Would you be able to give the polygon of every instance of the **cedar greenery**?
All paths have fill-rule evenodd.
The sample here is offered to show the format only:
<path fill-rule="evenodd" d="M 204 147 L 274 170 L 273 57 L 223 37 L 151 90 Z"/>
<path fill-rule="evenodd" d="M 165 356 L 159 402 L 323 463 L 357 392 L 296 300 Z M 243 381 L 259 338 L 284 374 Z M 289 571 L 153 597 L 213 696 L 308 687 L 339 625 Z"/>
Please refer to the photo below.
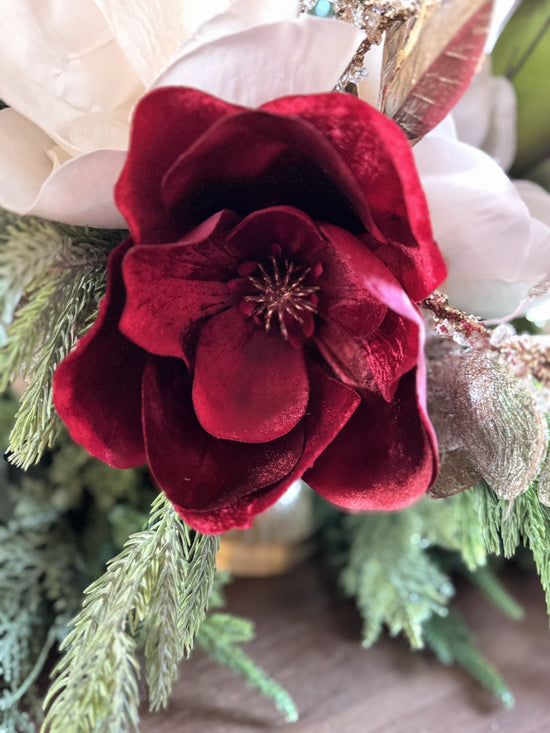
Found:
<path fill-rule="evenodd" d="M 395 514 L 361 515 L 345 517 L 342 524 L 344 536 L 349 537 L 349 555 L 340 576 L 340 582 L 345 593 L 355 598 L 364 621 L 363 634 L 363 645 L 369 647 L 379 638 L 384 624 L 389 628 L 391 635 L 406 634 L 413 648 L 423 647 L 422 625 L 433 613 L 442 615 L 447 613 L 446 605 L 454 590 L 450 580 L 424 551 L 417 525 L 417 516 L 413 511 Z"/>
<path fill-rule="evenodd" d="M 550 508 L 540 503 L 537 492 L 537 482 L 535 481 L 528 490 L 510 502 L 500 498 L 484 483 L 480 483 L 470 491 L 474 498 L 477 515 L 487 553 L 503 554 L 506 559 L 512 557 L 521 545 L 530 549 L 546 595 L 546 604 L 550 615 Z"/>
<path fill-rule="evenodd" d="M 331 528 L 331 541 L 339 550 L 339 581 L 344 592 L 355 599 L 363 620 L 363 644 L 368 647 L 378 639 L 385 624 L 392 635 L 404 632 L 413 648 L 430 647 L 444 664 L 457 663 L 481 684 L 498 696 L 506 707 L 513 705 L 513 696 L 496 670 L 476 649 L 471 634 L 457 614 L 448 608 L 454 589 L 451 573 L 459 572 L 485 593 L 495 606 L 512 618 L 521 618 L 522 609 L 503 587 L 488 564 L 489 553 L 499 553 L 503 544 L 507 558 L 511 555 L 521 540 L 531 547 L 544 584 L 547 572 L 550 548 L 549 511 L 538 502 L 535 485 L 511 505 L 498 497 L 485 485 L 480 485 L 443 501 L 426 499 L 399 513 L 349 516 L 342 518 L 337 529 Z"/>
<path fill-rule="evenodd" d="M 40 495 L 38 490 L 41 483 L 39 477 L 22 475 L 4 463 L 0 465 L 0 480 L 2 488 L 0 507 L 0 725 L 2 733 L 35 733 L 34 720 L 40 720 L 40 696 L 36 683 L 46 661 L 49 652 L 64 636 L 67 623 L 79 607 L 83 582 L 80 563 L 82 559 L 75 535 L 60 511 Z M 3 399 L 0 403 L 0 434 L 7 433 L 8 424 L 13 417 L 14 407 L 10 401 Z"/>
<path fill-rule="evenodd" d="M 214 613 L 208 615 L 200 628 L 197 638 L 197 645 L 216 661 L 238 673 L 245 678 L 249 685 L 272 700 L 287 722 L 294 722 L 298 720 L 298 711 L 294 702 L 288 692 L 283 688 L 260 668 L 253 661 L 238 645 L 243 642 L 251 641 L 255 636 L 253 623 L 236 615 L 224 613 Z"/>
<path fill-rule="evenodd" d="M 241 643 L 251 641 L 256 637 L 253 621 L 223 612 L 212 612 L 207 615 L 197 634 L 196 645 L 217 662 L 231 669 L 243 677 L 251 687 L 272 700 L 287 722 L 296 722 L 299 716 L 297 708 L 289 693 L 252 660 L 240 647 Z M 226 606 L 222 588 L 230 580 L 226 573 L 217 573 L 210 600 L 210 608 L 221 608 Z"/>
<path fill-rule="evenodd" d="M 433 616 L 424 624 L 423 633 L 426 643 L 435 654 L 440 662 L 445 665 L 458 664 L 484 687 L 497 696 L 506 708 L 511 708 L 514 704 L 514 697 L 498 672 L 480 653 L 474 645 L 471 633 L 458 613 L 452 611 L 446 616 Z"/>
<path fill-rule="evenodd" d="M 122 232 L 75 227 L 0 212 L 0 345 L 0 392 L 4 392 L 11 380 L 22 376 L 28 383 L 10 438 L 10 461 L 24 470 L 39 460 L 47 447 L 52 446 L 59 432 L 60 424 L 52 406 L 52 379 L 55 368 L 92 324 L 105 289 L 107 256 L 112 249 L 122 238 Z"/>
<path fill-rule="evenodd" d="M 74 627 L 61 646 L 65 652 L 55 670 L 56 677 L 46 698 L 47 712 L 42 731 L 78 733 L 97 729 L 114 733 L 123 733 L 137 726 L 139 699 L 137 680 L 139 669 L 136 653 L 136 635 L 142 627 L 146 638 L 145 655 L 152 707 L 156 708 L 165 703 L 175 675 L 177 662 L 192 647 L 195 635 L 204 617 L 215 570 L 215 557 L 219 541 L 217 537 L 197 534 L 182 522 L 163 494 L 153 502 L 149 528 L 131 536 L 120 554 L 109 563 L 106 573 L 87 589 L 83 609 L 73 622 Z"/>

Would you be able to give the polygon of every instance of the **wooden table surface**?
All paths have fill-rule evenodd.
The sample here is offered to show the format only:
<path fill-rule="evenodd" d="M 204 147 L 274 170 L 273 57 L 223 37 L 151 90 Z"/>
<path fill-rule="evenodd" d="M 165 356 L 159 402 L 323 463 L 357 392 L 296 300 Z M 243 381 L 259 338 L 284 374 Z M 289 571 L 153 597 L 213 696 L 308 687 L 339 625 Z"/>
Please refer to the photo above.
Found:
<path fill-rule="evenodd" d="M 516 696 L 516 707 L 509 712 L 458 668 L 443 668 L 429 652 L 410 653 L 405 640 L 385 638 L 369 651 L 359 647 L 360 623 L 352 604 L 335 598 L 320 562 L 310 561 L 287 575 L 273 579 L 238 579 L 228 588 L 228 610 L 251 618 L 257 623 L 257 640 L 245 646 L 249 654 L 292 693 L 302 715 L 296 724 L 285 724 L 270 702 L 248 688 L 241 678 L 197 653 L 183 665 L 168 709 L 157 714 L 143 713 L 141 733 L 247 733 L 283 730 L 287 733 L 474 733 L 497 731 L 501 733 L 539 733 L 550 730 L 550 635 L 544 600 L 538 579 L 511 568 L 505 575 L 505 584 L 522 602 L 527 612 L 523 621 L 516 622 L 501 616 L 478 592 L 468 587 L 459 593 L 460 608 L 475 630 L 479 647 L 501 671 Z"/>

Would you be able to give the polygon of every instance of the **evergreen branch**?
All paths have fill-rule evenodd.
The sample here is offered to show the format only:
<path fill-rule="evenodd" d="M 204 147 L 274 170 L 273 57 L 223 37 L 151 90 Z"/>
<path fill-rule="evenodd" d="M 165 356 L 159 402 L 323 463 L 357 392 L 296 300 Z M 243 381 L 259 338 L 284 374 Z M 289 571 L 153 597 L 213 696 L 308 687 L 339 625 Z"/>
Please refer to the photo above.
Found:
<path fill-rule="evenodd" d="M 29 383 L 23 396 L 10 438 L 10 462 L 25 469 L 40 459 L 45 449 L 52 445 L 59 432 L 60 422 L 54 411 L 52 401 L 52 379 L 56 366 L 71 350 L 79 338 L 90 328 L 105 287 L 105 264 L 107 253 L 103 251 L 91 257 L 89 253 L 76 260 L 76 266 L 47 274 L 32 283 L 33 292 L 28 301 L 20 310 L 9 331 L 9 342 L 0 352 L 0 390 L 6 388 L 8 382 L 21 370 Z"/>
<path fill-rule="evenodd" d="M 393 636 L 404 631 L 413 647 L 422 648 L 422 625 L 433 614 L 446 615 L 448 602 L 454 591 L 451 580 L 424 551 L 426 547 L 420 541 L 419 518 L 412 510 L 397 514 L 387 514 L 350 516 L 343 519 L 343 533 L 349 543 L 349 553 L 347 563 L 340 575 L 340 582 L 347 595 L 355 597 L 364 622 L 363 644 L 368 647 L 377 640 L 385 623 Z"/>
<path fill-rule="evenodd" d="M 417 532 L 426 548 L 430 546 L 434 546 L 455 552 L 459 552 L 467 568 L 471 571 L 486 564 L 487 556 L 483 528 L 479 521 L 475 503 L 475 498 L 468 490 L 446 499 L 424 499 L 406 510 L 417 518 Z"/>
<path fill-rule="evenodd" d="M 160 495 L 152 505 L 150 523 L 147 529 L 131 536 L 120 554 L 110 562 L 104 575 L 90 586 L 82 610 L 73 622 L 73 629 L 63 643 L 64 654 L 54 671 L 55 679 L 44 702 L 47 712 L 42 731 L 53 733 L 100 731 L 107 733 L 124 733 L 137 726 L 139 698 L 137 684 L 139 670 L 134 636 L 140 627 L 155 637 L 149 645 L 159 657 L 151 669 L 156 700 L 161 700 L 170 686 L 174 669 L 172 655 L 191 646 L 193 635 L 203 619 L 212 578 L 206 570 L 213 569 L 212 557 L 217 550 L 218 538 L 211 536 L 202 538 L 185 527 L 166 497 Z M 175 633 L 174 618 L 180 618 L 178 587 L 171 592 L 159 586 L 174 579 L 184 582 L 187 628 L 177 628 L 178 635 L 175 639 L 170 634 Z M 160 638 L 159 626 L 163 623 L 163 615 L 170 619 L 167 635 Z M 155 670 L 160 676 L 165 674 L 165 661 L 168 667 L 168 681 L 154 681 Z M 208 588 L 185 587 L 197 581 Z M 159 603 L 165 603 L 161 612 Z"/>
<path fill-rule="evenodd" d="M 481 590 L 484 594 L 502 613 L 515 620 L 519 620 L 523 618 L 524 612 L 523 608 L 507 590 L 502 584 L 494 572 L 488 567 L 481 567 L 474 572 L 467 575 L 468 579 Z"/>
<path fill-rule="evenodd" d="M 233 670 L 245 678 L 248 684 L 273 701 L 276 707 L 284 716 L 286 722 L 296 722 L 299 716 L 297 708 L 289 693 L 260 668 L 254 662 L 237 644 L 248 641 L 254 638 L 254 627 L 250 621 L 225 613 L 215 613 L 207 616 L 201 627 L 196 640 L 198 645 L 210 656 L 219 663 Z"/>
<path fill-rule="evenodd" d="M 35 280 L 44 275 L 49 268 L 54 268 L 67 260 L 74 246 L 111 250 L 121 239 L 122 232 L 109 230 L 96 230 L 85 227 L 77 227 L 28 216 L 22 216 L 0 209 L 0 346 L 4 346 L 7 342 L 6 328 L 10 325 L 22 296 Z"/>
<path fill-rule="evenodd" d="M 451 612 L 445 617 L 431 616 L 424 625 L 423 634 L 426 643 L 436 655 L 440 662 L 447 666 L 455 663 L 459 665 L 484 687 L 496 695 L 501 701 L 505 707 L 510 708 L 514 706 L 514 698 L 512 693 L 496 670 L 475 647 L 470 633 L 460 616 L 455 612 Z"/>
<path fill-rule="evenodd" d="M 531 550 L 542 585 L 545 591 L 547 608 L 550 615 L 550 508 L 543 505 L 538 498 L 538 488 L 536 480 L 528 490 L 511 501 L 500 498 L 483 482 L 469 490 L 475 498 L 479 522 L 482 528 L 487 551 L 496 554 L 503 553 L 506 558 L 512 557 L 517 549 L 522 544 Z"/>
<path fill-rule="evenodd" d="M 72 534 L 56 511 L 42 512 L 39 506 L 37 514 L 19 516 L 20 510 L 25 509 L 25 503 L 18 500 L 15 507 L 16 517 L 0 527 L 0 709 L 6 732 L 29 729 L 28 716 L 19 708 L 22 701 L 26 709 L 38 703 L 38 696 L 35 683 L 42 671 L 52 646 L 60 636 L 66 620 L 66 613 L 77 605 L 73 601 L 80 587 L 76 575 L 75 560 L 78 555 Z M 5 482 L 3 489 L 9 493 L 12 487 Z M 58 582 L 62 575 L 63 583 Z"/>
<path fill-rule="evenodd" d="M 146 638 L 145 649 L 147 683 L 149 687 L 150 709 L 155 710 L 166 706 L 173 682 L 176 678 L 178 664 L 184 656 L 188 657 L 193 647 L 195 637 L 204 619 L 216 568 L 216 555 L 219 545 L 219 538 L 194 532 L 180 521 L 177 526 L 180 537 L 168 537 L 162 555 L 163 565 L 160 571 L 158 583 L 150 589 L 151 596 L 144 632 Z"/>

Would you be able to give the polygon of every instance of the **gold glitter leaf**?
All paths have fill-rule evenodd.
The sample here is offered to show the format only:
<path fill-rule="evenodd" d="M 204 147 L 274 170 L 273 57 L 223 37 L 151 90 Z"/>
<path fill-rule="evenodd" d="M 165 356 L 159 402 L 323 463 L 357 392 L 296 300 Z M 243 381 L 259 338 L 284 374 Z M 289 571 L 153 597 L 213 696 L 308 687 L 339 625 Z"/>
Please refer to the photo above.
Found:
<path fill-rule="evenodd" d="M 416 21 L 405 29 L 398 26 L 388 32 L 387 47 L 383 63 L 381 94 L 382 99 L 381 110 L 399 124 L 411 140 L 418 140 L 443 119 L 465 90 L 482 54 L 490 21 L 493 0 L 424 0 Z M 392 38 L 392 33 L 398 34 L 397 43 L 405 45 L 396 53 L 396 39 Z"/>
<path fill-rule="evenodd" d="M 438 476 L 434 485 L 429 489 L 428 494 L 434 498 L 445 498 L 452 496 L 473 486 L 479 482 L 482 478 L 482 474 L 474 465 L 468 453 L 465 449 L 457 449 L 442 454 Z"/>
<path fill-rule="evenodd" d="M 509 500 L 526 490 L 539 473 L 548 447 L 548 427 L 528 381 L 514 377 L 499 356 L 485 352 L 472 351 L 450 353 L 430 365 L 429 372 L 430 415 L 439 438 L 442 458 L 442 475 L 431 495 L 448 495 L 466 487 L 466 483 L 480 474 L 498 495 Z M 441 485 L 444 480 L 449 482 L 448 488 Z M 450 476 L 454 469 L 456 476 Z"/>

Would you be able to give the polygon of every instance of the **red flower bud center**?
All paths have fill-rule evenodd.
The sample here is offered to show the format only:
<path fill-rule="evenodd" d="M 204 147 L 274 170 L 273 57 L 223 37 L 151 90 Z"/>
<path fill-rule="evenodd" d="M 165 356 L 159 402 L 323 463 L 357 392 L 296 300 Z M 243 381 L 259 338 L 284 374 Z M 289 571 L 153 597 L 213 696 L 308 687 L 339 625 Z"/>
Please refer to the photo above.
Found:
<path fill-rule="evenodd" d="M 278 261 L 272 256 L 268 267 L 256 262 L 256 268 L 246 277 L 252 288 L 252 293 L 244 297 L 247 312 L 259 323 L 263 323 L 266 332 L 270 331 L 275 319 L 278 323 L 281 334 L 285 340 L 289 340 L 289 327 L 293 322 L 307 335 L 307 322 L 311 320 L 311 314 L 317 314 L 317 296 L 318 286 L 307 284 L 312 269 L 298 266 L 286 259 L 282 262 Z"/>

